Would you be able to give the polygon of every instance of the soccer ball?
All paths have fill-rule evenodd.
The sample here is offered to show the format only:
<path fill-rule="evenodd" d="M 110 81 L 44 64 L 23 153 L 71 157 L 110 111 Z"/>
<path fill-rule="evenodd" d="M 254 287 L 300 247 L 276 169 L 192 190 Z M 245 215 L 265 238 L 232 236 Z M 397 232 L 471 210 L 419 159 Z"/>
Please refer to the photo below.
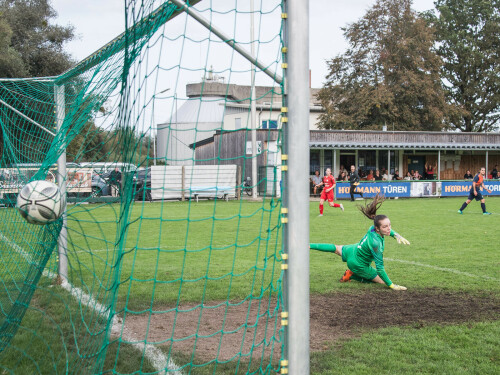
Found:
<path fill-rule="evenodd" d="M 28 223 L 41 225 L 56 221 L 61 216 L 65 209 L 66 201 L 57 185 L 51 182 L 43 180 L 36 180 L 30 182 L 22 188 L 17 197 L 17 202 L 16 206 L 20 212 L 21 215 Z"/>

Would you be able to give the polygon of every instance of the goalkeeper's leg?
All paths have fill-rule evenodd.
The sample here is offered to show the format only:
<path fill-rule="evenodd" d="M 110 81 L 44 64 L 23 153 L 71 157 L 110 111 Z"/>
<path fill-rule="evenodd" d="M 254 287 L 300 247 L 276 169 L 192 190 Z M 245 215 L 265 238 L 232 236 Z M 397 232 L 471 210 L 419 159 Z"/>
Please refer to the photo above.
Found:
<path fill-rule="evenodd" d="M 315 250 L 326 252 L 331 252 L 336 254 L 340 256 L 342 256 L 342 246 L 344 245 L 339 245 L 320 243 L 311 243 L 310 245 L 310 249 Z"/>

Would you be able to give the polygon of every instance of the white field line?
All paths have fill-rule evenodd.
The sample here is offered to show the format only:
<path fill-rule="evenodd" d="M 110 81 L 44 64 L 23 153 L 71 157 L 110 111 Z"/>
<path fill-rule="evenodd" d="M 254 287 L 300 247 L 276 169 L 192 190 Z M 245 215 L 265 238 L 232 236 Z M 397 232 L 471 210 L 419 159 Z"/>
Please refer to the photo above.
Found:
<path fill-rule="evenodd" d="M 153 345 L 142 342 L 132 343 L 137 340 L 135 334 L 127 329 L 122 323 L 122 319 L 114 315 L 111 330 L 112 333 L 117 335 L 141 352 L 144 352 L 144 356 L 149 360 L 155 369 L 161 374 L 165 374 L 164 370 L 167 366 L 169 373 L 176 375 L 182 375 L 181 371 L 175 370 L 178 368 L 172 360 L 167 360 L 163 352 Z M 83 304 L 89 306 L 93 306 L 93 309 L 106 318 L 108 317 L 108 313 L 105 312 L 107 309 L 92 297 L 85 293 L 80 289 L 73 286 L 64 279 L 61 286 L 75 297 L 79 301 Z"/>
<path fill-rule="evenodd" d="M 426 264 L 413 261 L 409 261 L 384 257 L 384 260 L 396 262 L 413 265 L 421 267 L 425 267 L 439 271 L 448 272 L 455 274 L 472 278 L 480 278 L 488 280 L 496 281 L 500 281 L 500 279 L 494 277 L 483 275 L 476 275 L 466 272 L 460 271 L 455 269 L 447 268 Z"/>
<path fill-rule="evenodd" d="M 121 336 L 121 338 L 128 342 L 138 350 L 145 353 L 144 355 L 150 362 L 160 375 L 165 373 L 164 369 L 167 367 L 170 373 L 174 375 L 182 375 L 181 371 L 175 370 L 178 368 L 172 360 L 168 360 L 161 350 L 150 344 L 142 343 L 133 343 L 131 342 L 138 341 L 133 333 L 127 330 L 125 326 L 122 327 L 122 319 L 114 315 L 111 330 L 111 332 Z M 73 286 L 66 280 L 63 280 L 61 287 L 70 293 L 77 300 L 84 305 L 92 307 L 98 313 L 106 318 L 108 317 L 108 313 L 104 313 L 107 309 L 92 297 L 85 293 L 80 289 Z M 27 261 L 31 264 L 33 263 L 32 256 L 18 245 L 6 237 L 0 231 L 0 238 L 9 245 Z M 56 276 L 54 273 L 44 270 L 43 275 L 52 279 Z"/>

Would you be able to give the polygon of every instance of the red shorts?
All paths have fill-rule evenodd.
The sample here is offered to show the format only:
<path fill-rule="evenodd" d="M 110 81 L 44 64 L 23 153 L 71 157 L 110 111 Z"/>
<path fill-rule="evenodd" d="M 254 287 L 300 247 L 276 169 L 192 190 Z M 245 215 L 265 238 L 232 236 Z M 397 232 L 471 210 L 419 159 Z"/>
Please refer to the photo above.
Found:
<path fill-rule="evenodd" d="M 322 191 L 320 199 L 325 200 L 327 200 L 329 202 L 333 202 L 334 198 L 334 190 L 332 189 L 327 192 L 325 192 L 325 190 Z"/>

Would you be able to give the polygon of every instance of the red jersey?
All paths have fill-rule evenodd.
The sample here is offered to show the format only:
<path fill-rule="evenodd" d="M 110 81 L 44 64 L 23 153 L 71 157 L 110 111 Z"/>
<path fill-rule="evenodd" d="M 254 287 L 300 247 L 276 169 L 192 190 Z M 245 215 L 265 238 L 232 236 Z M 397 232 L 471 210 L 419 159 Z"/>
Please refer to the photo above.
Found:
<path fill-rule="evenodd" d="M 335 180 L 332 174 L 328 176 L 324 176 L 323 179 L 324 189 L 328 189 L 335 185 Z"/>

